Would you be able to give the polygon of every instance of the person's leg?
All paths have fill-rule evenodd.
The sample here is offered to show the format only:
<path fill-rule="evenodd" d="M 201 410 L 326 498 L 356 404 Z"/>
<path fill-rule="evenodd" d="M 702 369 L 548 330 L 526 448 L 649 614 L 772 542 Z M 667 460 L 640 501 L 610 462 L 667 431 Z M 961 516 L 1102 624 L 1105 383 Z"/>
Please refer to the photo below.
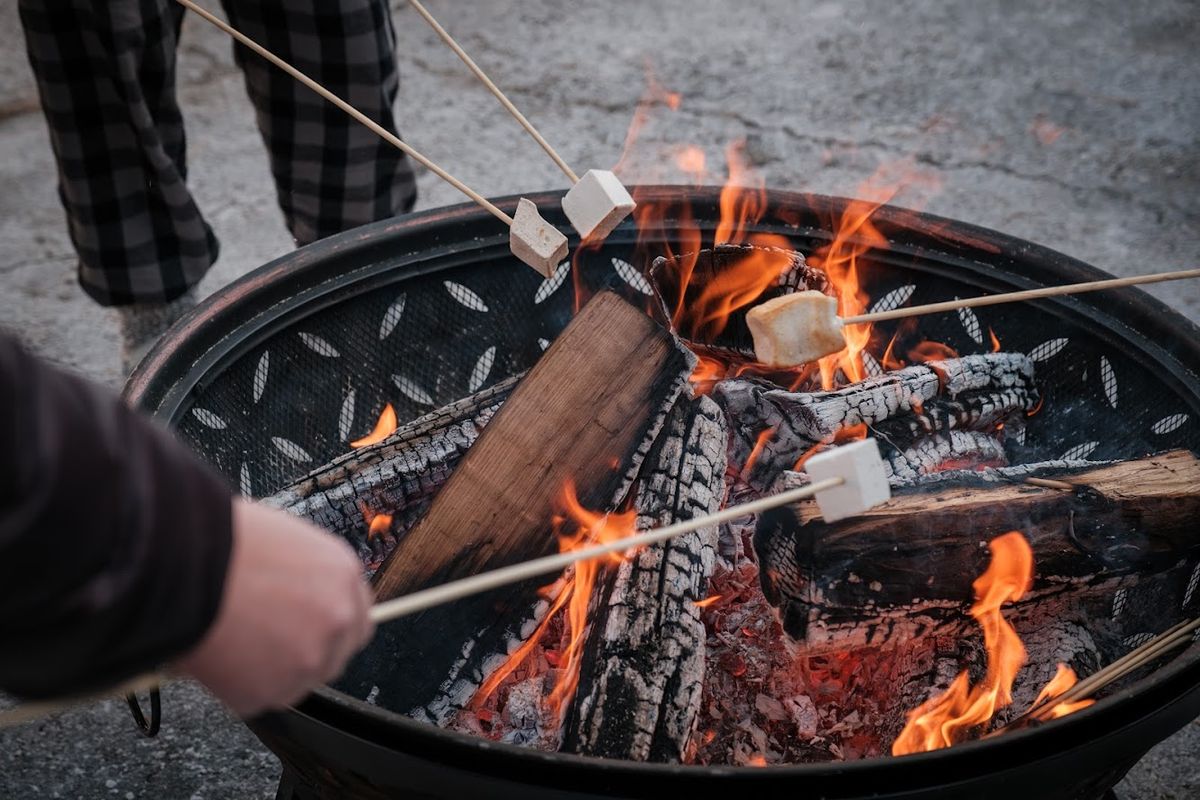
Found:
<path fill-rule="evenodd" d="M 154 339 L 195 300 L 191 291 L 217 257 L 217 243 L 186 188 L 185 137 L 174 91 L 175 52 L 181 9 L 173 0 L 116 0 L 100 3 L 83 0 L 20 0 L 19 11 L 58 169 L 60 197 L 65 208 L 70 235 L 79 257 L 79 281 L 85 292 L 101 304 L 120 307 L 125 362 L 135 362 Z"/>
<path fill-rule="evenodd" d="M 257 110 L 258 124 L 268 150 L 279 198 L 289 229 L 299 244 L 410 210 L 417 194 L 410 159 L 332 105 L 254 53 L 237 44 L 234 55 L 244 72 L 247 90 Z M 395 37 L 386 0 L 222 0 L 232 25 L 340 96 L 392 132 L 396 132 L 392 110 L 398 93 L 398 76 L 394 53 Z"/>

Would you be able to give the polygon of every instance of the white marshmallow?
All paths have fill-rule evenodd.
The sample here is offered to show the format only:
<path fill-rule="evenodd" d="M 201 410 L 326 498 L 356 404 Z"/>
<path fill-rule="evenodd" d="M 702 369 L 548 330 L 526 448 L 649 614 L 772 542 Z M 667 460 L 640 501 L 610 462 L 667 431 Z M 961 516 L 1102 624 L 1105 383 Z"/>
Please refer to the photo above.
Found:
<path fill-rule="evenodd" d="M 814 496 L 825 522 L 833 522 L 859 514 L 890 499 L 890 488 L 878 446 L 874 439 L 865 439 L 835 447 L 813 456 L 806 462 L 805 470 L 814 482 L 837 477 L 843 478 L 845 482 L 839 486 L 819 492 Z"/>
<path fill-rule="evenodd" d="M 747 313 L 747 324 L 752 335 L 756 360 L 764 364 L 777 367 L 789 367 L 814 361 L 846 348 L 841 321 L 837 314 L 837 300 L 818 291 L 808 290 L 776 297 L 750 309 Z"/>
<path fill-rule="evenodd" d="M 636 203 L 623 185 L 613 172 L 605 170 L 588 170 L 562 199 L 562 207 L 568 219 L 582 238 L 604 239 L 636 207 Z"/>
<path fill-rule="evenodd" d="M 525 198 L 520 197 L 510 230 L 510 249 L 515 256 L 548 278 L 552 276 L 557 267 L 568 255 L 568 245 L 566 236 L 540 216 L 535 203 Z"/>

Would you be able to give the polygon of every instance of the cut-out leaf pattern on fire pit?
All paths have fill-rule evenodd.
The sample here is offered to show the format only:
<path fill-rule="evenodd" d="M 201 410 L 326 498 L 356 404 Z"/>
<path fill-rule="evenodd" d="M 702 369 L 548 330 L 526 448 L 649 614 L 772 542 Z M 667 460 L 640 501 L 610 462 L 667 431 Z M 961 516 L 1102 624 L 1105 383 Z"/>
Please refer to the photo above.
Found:
<path fill-rule="evenodd" d="M 1189 419 L 1189 414 L 1177 413 L 1161 419 L 1153 424 L 1152 429 L 1155 434 L 1161 435 L 1165 435 L 1175 431 L 1182 427 Z"/>
<path fill-rule="evenodd" d="M 445 281 L 444 285 L 452 298 L 464 306 L 474 311 L 486 313 L 490 310 L 488 306 L 479 294 L 462 284 L 454 281 Z"/>
<path fill-rule="evenodd" d="M 389 305 L 380 324 L 378 339 L 381 341 L 387 338 L 395 329 L 399 323 L 404 311 L 407 298 L 406 294 L 402 293 Z"/>
<path fill-rule="evenodd" d="M 558 266 L 553 274 L 544 280 L 538 287 L 533 299 L 534 304 L 540 304 L 546 300 L 552 295 L 563 285 L 570 271 L 570 262 L 564 262 Z"/>

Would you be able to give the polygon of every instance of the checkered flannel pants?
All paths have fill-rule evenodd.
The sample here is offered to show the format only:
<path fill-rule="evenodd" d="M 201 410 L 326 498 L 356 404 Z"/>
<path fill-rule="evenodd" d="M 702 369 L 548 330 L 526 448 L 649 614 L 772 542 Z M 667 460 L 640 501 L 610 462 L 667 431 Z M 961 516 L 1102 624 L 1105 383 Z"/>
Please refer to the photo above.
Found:
<path fill-rule="evenodd" d="M 175 92 L 175 58 L 184 8 L 171 0 L 20 0 L 19 10 L 59 172 L 59 191 L 79 260 L 79 280 L 85 291 L 103 305 L 171 301 L 196 284 L 216 259 L 219 245 L 187 189 L 184 127 Z M 234 48 L 268 153 L 280 203 L 289 229 L 300 244 L 411 209 L 415 197 L 415 181 L 409 160 L 339 110 L 239 44 Z M 392 109 L 398 90 L 394 33 L 386 0 L 222 0 L 230 23 L 345 99 L 394 133 Z"/>

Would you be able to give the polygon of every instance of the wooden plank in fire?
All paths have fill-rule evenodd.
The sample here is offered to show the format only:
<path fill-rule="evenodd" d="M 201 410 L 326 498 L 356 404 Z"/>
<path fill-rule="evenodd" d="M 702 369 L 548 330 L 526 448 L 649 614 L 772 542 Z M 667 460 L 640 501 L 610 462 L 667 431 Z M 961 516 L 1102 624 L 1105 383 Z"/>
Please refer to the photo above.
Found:
<path fill-rule="evenodd" d="M 516 388 L 434 500 L 426 517 L 402 540 L 374 576 L 378 600 L 555 552 L 558 547 L 552 523 L 568 480 L 583 507 L 612 510 L 626 494 L 671 407 L 685 389 L 696 359 L 662 327 L 618 296 L 606 291 L 591 300 Z M 431 700 L 466 647 L 496 647 L 504 632 L 491 633 L 510 612 L 528 607 L 539 580 L 528 585 L 505 588 L 431 610 L 382 627 L 372 646 L 352 664 L 341 684 L 360 696 L 371 695 L 381 704 L 400 711 L 415 709 Z"/>

